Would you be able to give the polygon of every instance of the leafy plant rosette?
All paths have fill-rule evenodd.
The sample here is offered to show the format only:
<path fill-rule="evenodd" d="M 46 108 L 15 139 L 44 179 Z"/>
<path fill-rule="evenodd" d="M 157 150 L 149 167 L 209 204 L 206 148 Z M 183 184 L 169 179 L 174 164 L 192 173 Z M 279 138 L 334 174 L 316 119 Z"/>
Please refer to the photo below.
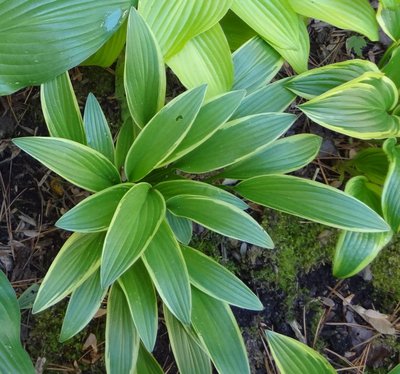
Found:
<path fill-rule="evenodd" d="M 41 285 L 32 310 L 35 314 L 71 295 L 59 340 L 67 340 L 87 325 L 107 295 L 106 348 L 106 365 L 108 373 L 163 372 L 151 354 L 157 339 L 159 299 L 173 351 L 180 373 L 210 373 L 213 364 L 219 373 L 249 373 L 249 367 L 243 341 L 229 305 L 260 311 L 263 307 L 254 293 L 237 278 L 216 262 L 190 246 L 193 221 L 220 234 L 265 248 L 273 248 L 271 237 L 246 211 L 249 207 L 238 195 L 261 205 L 352 232 L 388 232 L 390 227 L 371 207 L 348 194 L 320 183 L 284 174 L 302 168 L 318 154 L 321 140 L 316 135 L 297 135 L 279 139 L 297 118 L 293 115 L 281 112 L 294 98 L 283 86 L 285 80 L 254 90 L 254 82 L 236 77 L 233 86 L 236 90 L 208 98 L 205 84 L 188 90 L 165 105 L 165 69 L 159 44 L 141 16 L 132 8 L 128 17 L 124 78 L 124 86 L 131 117 L 121 127 L 115 146 L 106 120 L 95 97 L 89 94 L 82 119 L 67 72 L 41 86 L 42 107 L 51 137 L 33 137 L 13 139 L 16 145 L 70 182 L 93 193 L 61 217 L 56 224 L 60 228 L 74 232 L 62 247 Z M 234 55 L 237 65 L 249 49 L 264 48 L 261 39 L 254 38 Z M 264 103 L 266 93 L 274 99 L 276 90 L 281 90 L 280 103 Z M 233 187 L 219 185 L 220 178 L 232 178 L 240 181 Z"/>

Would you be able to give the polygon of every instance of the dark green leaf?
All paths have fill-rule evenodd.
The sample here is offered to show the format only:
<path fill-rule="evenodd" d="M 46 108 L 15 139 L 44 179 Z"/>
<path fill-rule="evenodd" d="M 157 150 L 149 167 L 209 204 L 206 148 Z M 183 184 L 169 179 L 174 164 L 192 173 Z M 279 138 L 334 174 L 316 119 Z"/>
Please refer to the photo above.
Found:
<path fill-rule="evenodd" d="M 152 354 L 147 351 L 141 343 L 140 347 L 136 366 L 135 373 L 136 374 L 163 374 L 164 372 Z"/>
<path fill-rule="evenodd" d="M 118 170 L 124 165 L 127 154 L 134 141 L 135 137 L 134 126 L 135 126 L 130 116 L 123 124 L 118 134 L 116 143 L 115 158 L 115 163 Z"/>
<path fill-rule="evenodd" d="M 79 64 L 99 49 L 113 34 L 126 18 L 127 11 L 131 5 L 131 0 L 116 0 L 111 2 L 107 0 L 60 0 L 56 1 L 42 0 L 15 0 L 11 1 L 1 0 L 2 21 L 0 27 L 0 60 L 2 64 L 0 76 L 0 95 L 7 95 L 25 86 L 32 85 L 37 85 L 50 80 Z"/>
<path fill-rule="evenodd" d="M 178 217 L 173 214 L 168 210 L 166 216 L 168 223 L 174 234 L 176 238 L 180 243 L 188 245 L 192 239 L 193 227 L 192 222 L 187 219 L 182 217 Z"/>

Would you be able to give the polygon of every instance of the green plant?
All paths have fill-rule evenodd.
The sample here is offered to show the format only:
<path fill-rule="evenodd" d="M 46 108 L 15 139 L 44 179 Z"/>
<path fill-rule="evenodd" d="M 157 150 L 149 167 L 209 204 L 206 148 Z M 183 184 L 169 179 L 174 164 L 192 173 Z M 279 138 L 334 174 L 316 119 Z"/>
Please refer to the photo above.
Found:
<path fill-rule="evenodd" d="M 268 235 L 245 211 L 248 207 L 236 194 L 266 206 L 346 230 L 351 236 L 387 238 L 389 228 L 379 214 L 349 195 L 324 185 L 284 174 L 297 170 L 312 160 L 318 152 L 321 139 L 312 135 L 297 135 L 278 140 L 297 117 L 282 112 L 298 95 L 310 100 L 299 108 L 314 121 L 333 130 L 362 139 L 394 137 L 399 133 L 397 70 L 398 49 L 395 43 L 383 60 L 382 74 L 374 64 L 358 60 L 332 65 L 307 72 L 309 41 L 304 17 L 314 17 L 361 33 L 373 40 L 378 40 L 378 24 L 373 10 L 367 1 L 324 0 L 319 2 L 290 0 L 225 0 L 217 2 L 144 0 L 92 1 L 17 0 L 0 4 L 5 21 L 0 27 L 0 38 L 5 41 L 1 53 L 0 94 L 8 94 L 27 85 L 40 84 L 43 110 L 51 138 L 27 138 L 14 140 L 17 145 L 71 182 L 94 193 L 58 221 L 59 227 L 75 232 L 64 245 L 41 286 L 34 308 L 36 312 L 45 309 L 72 293 L 61 334 L 63 341 L 86 326 L 110 288 L 108 299 L 106 362 L 110 373 L 161 371 L 149 352 L 153 349 L 157 328 L 156 290 L 163 303 L 163 311 L 177 363 L 182 372 L 210 372 L 210 358 L 220 372 L 247 372 L 248 368 L 242 341 L 227 303 L 254 309 L 263 307 L 247 287 L 216 263 L 189 247 L 192 220 L 220 233 L 267 248 L 274 245 Z M 105 118 L 94 96 L 89 95 L 83 120 L 66 71 L 77 64 L 110 65 L 119 55 L 125 44 L 124 85 L 130 116 L 123 125 L 115 146 Z M 383 1 L 378 12 L 378 22 L 395 41 L 398 31 L 392 12 L 398 13 L 398 0 Z M 165 106 L 165 62 L 189 90 Z M 284 63 L 282 57 L 301 75 L 269 83 Z M 234 187 L 220 186 L 220 177 L 242 180 Z M 238 17 L 246 23 L 246 32 L 238 32 Z M 226 347 L 219 344 L 220 335 L 226 336 Z M 349 192 L 363 201 L 363 197 L 349 188 Z"/>

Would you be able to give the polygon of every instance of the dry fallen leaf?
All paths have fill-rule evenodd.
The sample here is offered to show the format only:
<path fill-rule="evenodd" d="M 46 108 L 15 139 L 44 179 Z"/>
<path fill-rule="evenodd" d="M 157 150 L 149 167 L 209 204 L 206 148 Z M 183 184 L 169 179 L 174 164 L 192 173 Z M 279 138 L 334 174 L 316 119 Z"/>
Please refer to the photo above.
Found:
<path fill-rule="evenodd" d="M 378 332 L 383 334 L 390 335 L 396 335 L 396 330 L 392 324 L 389 320 L 389 316 L 387 315 L 371 309 L 366 309 L 360 306 L 356 305 L 352 305 L 353 310 L 355 311 Z"/>

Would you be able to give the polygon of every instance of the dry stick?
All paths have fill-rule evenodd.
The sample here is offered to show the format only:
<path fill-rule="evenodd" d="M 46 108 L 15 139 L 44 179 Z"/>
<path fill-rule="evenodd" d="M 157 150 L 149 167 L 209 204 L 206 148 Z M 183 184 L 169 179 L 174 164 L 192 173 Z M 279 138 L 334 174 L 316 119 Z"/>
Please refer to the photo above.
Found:
<path fill-rule="evenodd" d="M 349 361 L 346 357 L 342 356 L 339 354 L 327 348 L 324 349 L 324 350 L 329 353 L 339 358 L 340 359 L 352 368 L 354 367 L 351 361 Z M 335 370 L 339 370 L 341 369 L 337 369 Z"/>

